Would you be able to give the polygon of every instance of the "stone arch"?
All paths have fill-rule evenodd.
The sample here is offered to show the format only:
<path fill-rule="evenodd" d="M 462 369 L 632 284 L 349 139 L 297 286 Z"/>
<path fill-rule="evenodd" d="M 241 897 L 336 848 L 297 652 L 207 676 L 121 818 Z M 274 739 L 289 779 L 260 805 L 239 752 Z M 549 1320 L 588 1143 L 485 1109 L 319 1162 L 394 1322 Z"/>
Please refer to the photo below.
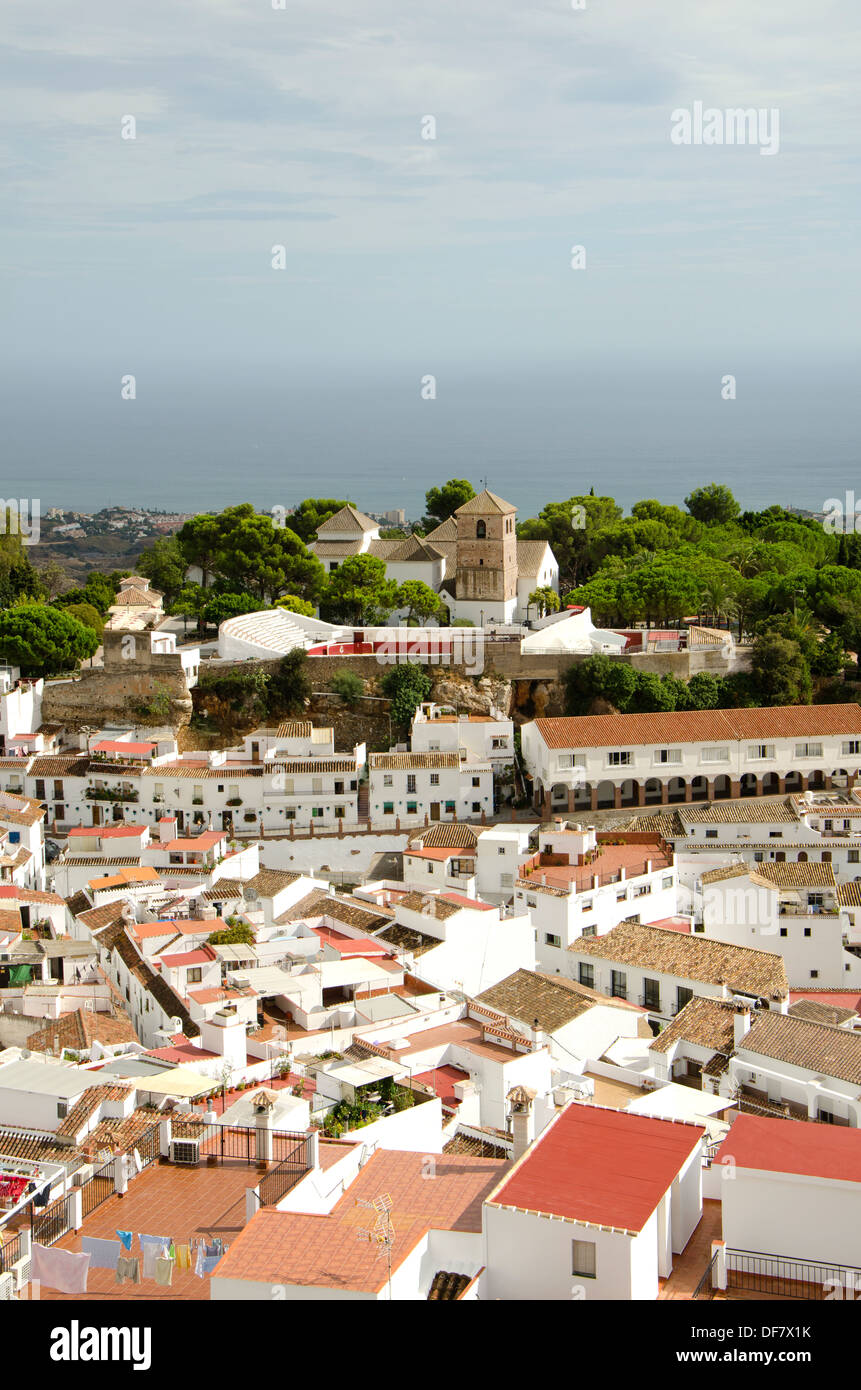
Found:
<path fill-rule="evenodd" d="M 797 858 L 797 863 L 804 863 L 808 862 L 808 854 L 804 851 L 799 851 Z"/>
<path fill-rule="evenodd" d="M 666 788 L 666 798 L 668 802 L 673 802 L 684 801 L 686 793 L 686 778 L 676 776 L 669 779 Z"/>
<path fill-rule="evenodd" d="M 746 773 L 741 775 L 739 791 L 740 796 L 756 796 L 758 789 L 758 779 L 756 775 L 751 773 Z"/>
<path fill-rule="evenodd" d="M 715 799 L 727 799 L 731 797 L 732 790 L 730 777 L 724 773 L 715 777 L 713 785 L 713 795 Z"/>
<path fill-rule="evenodd" d="M 486 539 L 487 531 L 485 520 L 479 519 L 476 523 L 476 539 Z"/>
<path fill-rule="evenodd" d="M 614 808 L 615 804 L 616 785 L 612 782 L 606 780 L 599 783 L 596 790 L 596 809 Z"/>
<path fill-rule="evenodd" d="M 808 775 L 808 788 L 813 789 L 824 789 L 826 785 L 826 775 L 822 769 L 815 769 Z"/>
<path fill-rule="evenodd" d="M 690 784 L 692 801 L 708 800 L 708 779 L 703 776 L 699 775 L 692 778 Z"/>
<path fill-rule="evenodd" d="M 784 781 L 785 789 L 787 793 L 796 793 L 803 790 L 803 775 L 797 771 L 793 770 L 786 773 Z"/>
<path fill-rule="evenodd" d="M 661 803 L 663 798 L 663 788 L 660 779 L 656 778 L 650 778 L 645 781 L 644 788 L 644 803 L 648 805 Z"/>
<path fill-rule="evenodd" d="M 780 791 L 780 778 L 778 774 L 774 772 L 769 772 L 763 775 L 762 784 L 762 794 L 778 794 Z"/>
<path fill-rule="evenodd" d="M 640 783 L 634 779 L 627 779 L 622 782 L 620 789 L 620 805 L 624 807 L 638 807 L 641 803 L 640 799 L 641 793 Z"/>

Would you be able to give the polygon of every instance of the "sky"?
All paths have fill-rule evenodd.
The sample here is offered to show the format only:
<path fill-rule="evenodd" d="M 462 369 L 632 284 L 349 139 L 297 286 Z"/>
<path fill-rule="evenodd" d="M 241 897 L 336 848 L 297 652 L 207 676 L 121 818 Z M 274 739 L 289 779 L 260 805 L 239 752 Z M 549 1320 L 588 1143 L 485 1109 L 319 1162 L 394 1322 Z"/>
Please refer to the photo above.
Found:
<path fill-rule="evenodd" d="M 95 439 L 99 400 L 119 400 L 121 378 L 134 375 L 138 400 L 200 390 L 324 391 L 324 414 L 337 413 L 337 399 L 385 388 L 417 396 L 422 377 L 435 376 L 440 401 L 447 383 L 498 379 L 509 397 L 519 381 L 587 379 L 591 371 L 657 375 L 681 394 L 692 370 L 750 380 L 768 376 L 792 399 L 813 379 L 853 379 L 857 369 L 860 10 L 854 0 L 586 0 L 582 10 L 563 0 L 287 0 L 282 10 L 270 0 L 94 0 L 45 8 L 25 0 L 0 0 L 0 80 L 3 318 L 1 407 L 17 414 L 16 440 L 44 413 L 53 427 L 38 446 L 50 453 L 82 399 Z M 673 144 L 673 111 L 706 107 L 778 111 L 780 149 L 770 156 L 751 146 Z M 109 474 L 96 442 L 91 452 L 99 479 Z M 573 246 L 585 247 L 585 268 L 571 269 Z M 282 246 L 285 268 L 273 269 L 273 248 Z"/>

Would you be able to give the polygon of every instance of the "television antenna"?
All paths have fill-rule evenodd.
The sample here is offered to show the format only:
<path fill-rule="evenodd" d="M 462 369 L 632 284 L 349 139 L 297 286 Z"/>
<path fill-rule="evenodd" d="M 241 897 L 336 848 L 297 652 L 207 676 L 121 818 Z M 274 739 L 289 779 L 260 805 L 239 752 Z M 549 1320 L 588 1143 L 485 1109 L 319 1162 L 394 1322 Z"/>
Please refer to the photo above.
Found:
<path fill-rule="evenodd" d="M 385 1258 L 387 1262 L 387 1273 L 388 1295 L 390 1302 L 392 1297 L 391 1286 L 392 1250 L 395 1239 L 395 1230 L 391 1217 L 393 1202 L 389 1193 L 383 1193 L 370 1200 L 356 1198 L 356 1205 L 376 1213 L 376 1219 L 373 1226 L 360 1231 L 358 1238 L 361 1243 L 369 1243 L 375 1247 L 375 1253 L 378 1258 Z"/>

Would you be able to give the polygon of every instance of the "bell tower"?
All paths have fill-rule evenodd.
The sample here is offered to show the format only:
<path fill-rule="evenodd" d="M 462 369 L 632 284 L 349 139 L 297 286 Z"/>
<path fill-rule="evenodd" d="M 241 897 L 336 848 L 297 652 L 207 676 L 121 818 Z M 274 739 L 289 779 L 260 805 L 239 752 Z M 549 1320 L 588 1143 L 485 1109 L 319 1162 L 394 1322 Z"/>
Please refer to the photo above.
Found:
<path fill-rule="evenodd" d="M 485 490 L 458 509 L 454 514 L 457 528 L 456 575 L 456 596 L 459 601 L 504 602 L 516 597 L 518 573 L 516 532 L 515 528 L 516 508 L 489 491 Z"/>

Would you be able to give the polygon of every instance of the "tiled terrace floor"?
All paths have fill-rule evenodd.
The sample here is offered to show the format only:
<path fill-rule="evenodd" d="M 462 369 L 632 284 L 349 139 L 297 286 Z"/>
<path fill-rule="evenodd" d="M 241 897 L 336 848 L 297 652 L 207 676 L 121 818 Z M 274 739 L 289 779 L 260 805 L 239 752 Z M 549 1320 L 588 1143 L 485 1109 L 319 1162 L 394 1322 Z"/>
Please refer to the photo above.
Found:
<path fill-rule="evenodd" d="M 663 1299 L 691 1300 L 710 1262 L 712 1241 L 722 1237 L 721 1202 L 704 1198 L 702 1218 L 682 1253 L 673 1257 L 673 1271 L 669 1279 L 662 1281 L 658 1298 Z M 788 1301 L 780 1296 L 741 1288 L 730 1288 L 714 1294 L 715 1301 Z"/>
<path fill-rule="evenodd" d="M 245 1191 L 259 1182 L 259 1173 L 254 1165 L 232 1164 L 186 1168 L 154 1162 L 130 1184 L 127 1194 L 121 1198 L 114 1195 L 87 1217 L 81 1230 L 65 1237 L 58 1244 L 61 1249 L 80 1251 L 82 1235 L 115 1240 L 117 1228 L 150 1234 L 172 1236 L 176 1243 L 187 1243 L 190 1238 L 219 1235 L 228 1245 L 245 1225 Z M 141 1283 L 116 1285 L 113 1271 L 95 1269 L 88 1274 L 88 1292 L 83 1295 L 67 1295 L 43 1288 L 42 1299 L 75 1301 L 84 1300 L 209 1300 L 209 1278 L 200 1278 L 191 1271 L 174 1270 L 172 1287 L 158 1286 L 153 1279 L 142 1279 Z M 131 1253 L 140 1257 L 139 1243 L 135 1238 Z"/>

